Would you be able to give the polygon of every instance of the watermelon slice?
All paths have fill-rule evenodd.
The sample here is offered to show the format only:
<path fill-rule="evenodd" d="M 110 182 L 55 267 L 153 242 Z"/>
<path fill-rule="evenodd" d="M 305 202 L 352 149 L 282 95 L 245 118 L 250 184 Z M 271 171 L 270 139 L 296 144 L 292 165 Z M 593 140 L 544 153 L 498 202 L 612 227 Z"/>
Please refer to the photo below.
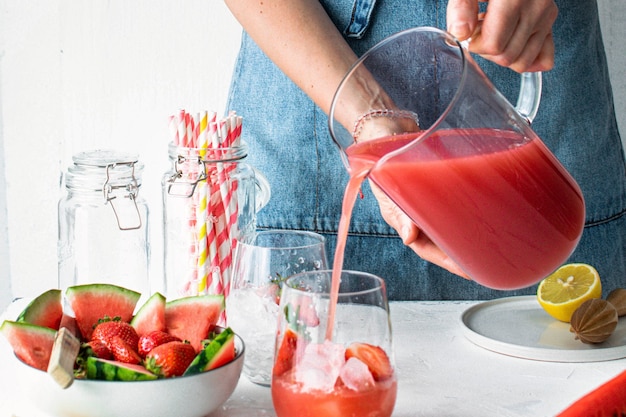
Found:
<path fill-rule="evenodd" d="M 166 331 L 165 314 L 166 298 L 161 293 L 156 292 L 142 305 L 133 318 L 130 323 L 135 329 L 140 337 L 155 331 Z"/>
<path fill-rule="evenodd" d="M 110 284 L 87 284 L 69 287 L 66 291 L 66 298 L 74 313 L 77 325 L 84 341 L 90 340 L 94 325 L 102 318 L 106 316 L 113 318 L 118 317 L 125 322 L 130 322 L 132 318 L 137 303 L 140 297 L 140 293 L 118 286 Z"/>
<path fill-rule="evenodd" d="M 202 348 L 202 340 L 206 339 L 210 331 L 216 324 L 225 307 L 224 295 L 203 295 L 186 297 L 170 301 L 166 303 L 165 314 L 166 328 L 168 333 L 183 340 L 187 340 L 194 348 L 198 353 Z"/>
<path fill-rule="evenodd" d="M 621 373 L 584 395 L 558 414 L 557 417 L 603 417 L 626 416 L 626 371 L 622 371 Z"/>
<path fill-rule="evenodd" d="M 279 376 L 287 372 L 293 368 L 298 349 L 303 349 L 305 343 L 301 343 L 296 332 L 291 328 L 287 327 L 283 336 L 276 355 L 272 372 L 273 372 L 273 376 Z"/>
<path fill-rule="evenodd" d="M 143 366 L 124 363 L 112 360 L 102 359 L 94 357 L 88 357 L 87 362 L 87 379 L 92 379 L 112 381 L 136 381 L 153 380 L 157 379 L 157 376 L 147 370 Z"/>
<path fill-rule="evenodd" d="M 63 312 L 61 300 L 61 291 L 58 289 L 51 289 L 41 294 L 31 301 L 18 317 L 16 321 L 28 323 L 39 326 L 47 327 L 58 331 L 63 316 Z"/>
<path fill-rule="evenodd" d="M 80 335 L 75 318 L 65 313 L 64 313 L 58 329 L 65 328 L 69 331 L 75 336 L 80 338 Z"/>
<path fill-rule="evenodd" d="M 24 322 L 17 322 L 5 320 L 0 327 L 0 331 L 6 338 L 13 349 L 16 356 L 25 363 L 35 368 L 46 371 L 49 363 L 56 333 L 53 329 Z"/>
<path fill-rule="evenodd" d="M 217 335 L 193 360 L 183 375 L 191 375 L 204 372 L 221 366 L 230 362 L 234 359 L 236 354 L 235 349 L 235 335 L 231 328 L 225 328 L 222 332 Z"/>

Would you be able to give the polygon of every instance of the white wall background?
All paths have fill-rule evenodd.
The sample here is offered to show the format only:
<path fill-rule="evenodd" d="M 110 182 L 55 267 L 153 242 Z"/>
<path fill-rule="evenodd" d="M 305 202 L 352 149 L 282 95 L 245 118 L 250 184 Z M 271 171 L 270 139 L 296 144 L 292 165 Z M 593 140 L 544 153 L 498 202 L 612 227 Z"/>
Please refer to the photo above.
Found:
<path fill-rule="evenodd" d="M 220 0 L 188 0 L 181 2 L 161 0 L 0 0 L 0 312 L 14 297 L 33 296 L 57 284 L 56 246 L 57 202 L 61 195 L 60 180 L 74 153 L 87 149 L 106 148 L 137 152 L 146 166 L 142 193 L 151 207 L 152 277 L 159 276 L 161 268 L 161 207 L 160 178 L 167 168 L 168 116 L 183 108 L 191 111 L 210 110 L 223 111 L 232 68 L 240 37 L 240 27 Z M 621 47 L 626 36 L 626 2 L 622 0 L 599 0 L 621 131 L 626 141 L 626 55 Z"/>

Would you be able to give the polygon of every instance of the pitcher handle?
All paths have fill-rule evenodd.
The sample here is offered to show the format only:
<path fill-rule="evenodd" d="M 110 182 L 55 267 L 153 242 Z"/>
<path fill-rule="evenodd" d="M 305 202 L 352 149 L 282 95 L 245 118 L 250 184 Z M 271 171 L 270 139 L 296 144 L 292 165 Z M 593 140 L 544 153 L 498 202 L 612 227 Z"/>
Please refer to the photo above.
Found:
<path fill-rule="evenodd" d="M 517 102 L 515 107 L 517 112 L 530 124 L 532 123 L 537 114 L 540 102 L 542 89 L 542 72 L 525 72 L 521 74 L 520 90 Z M 471 38 L 458 43 L 466 50 L 469 51 L 469 45 Z"/>
<path fill-rule="evenodd" d="M 542 72 L 525 72 L 521 74 L 521 79 L 519 96 L 515 107 L 518 113 L 530 124 L 531 124 L 537 114 L 540 102 L 542 89 Z"/>
<path fill-rule="evenodd" d="M 266 176 L 257 169 L 253 167 L 256 191 L 255 198 L 256 205 L 255 209 L 257 213 L 260 210 L 269 202 L 271 195 L 271 188 Z"/>

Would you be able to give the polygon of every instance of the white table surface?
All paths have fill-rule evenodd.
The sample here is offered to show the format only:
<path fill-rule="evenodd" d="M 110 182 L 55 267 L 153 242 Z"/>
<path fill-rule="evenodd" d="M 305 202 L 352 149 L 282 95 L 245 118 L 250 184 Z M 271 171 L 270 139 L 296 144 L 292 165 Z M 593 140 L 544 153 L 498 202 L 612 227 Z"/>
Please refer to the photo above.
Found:
<path fill-rule="evenodd" d="M 626 359 L 599 362 L 579 363 L 547 362 L 523 359 L 492 352 L 476 345 L 465 338 L 460 320 L 461 313 L 476 302 L 397 302 L 391 303 L 391 309 L 396 365 L 400 383 L 394 417 L 493 416 L 503 417 L 526 416 L 553 416 L 583 395 L 626 369 Z M 209 417 L 237 417 L 274 416 L 269 389 L 252 383 L 242 376 L 236 390 L 228 401 Z M 5 358 L 12 353 L 5 339 L 0 336 L 0 417 L 49 417 L 34 410 L 29 409 L 12 386 L 10 364 Z M 2 318 L 15 313 L 9 308 Z"/>

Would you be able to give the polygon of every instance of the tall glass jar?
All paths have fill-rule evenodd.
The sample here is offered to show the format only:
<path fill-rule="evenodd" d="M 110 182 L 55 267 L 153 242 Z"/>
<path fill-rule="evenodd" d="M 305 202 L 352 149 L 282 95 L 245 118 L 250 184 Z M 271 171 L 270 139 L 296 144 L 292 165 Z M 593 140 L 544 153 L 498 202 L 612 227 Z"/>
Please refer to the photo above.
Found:
<path fill-rule="evenodd" d="M 168 299 L 201 294 L 227 294 L 230 281 L 232 258 L 236 241 L 253 235 L 256 229 L 256 214 L 270 199 L 270 188 L 265 176 L 243 161 L 247 155 L 247 146 L 243 142 L 237 146 L 221 148 L 194 148 L 182 147 L 169 143 L 168 154 L 171 166 L 162 179 L 164 247 L 164 291 Z"/>
<path fill-rule="evenodd" d="M 66 193 L 58 204 L 58 266 L 59 288 L 64 289 L 72 285 L 92 283 L 109 283 L 125 287 L 146 294 L 150 292 L 148 271 L 149 261 L 148 206 L 139 193 L 142 182 L 143 165 L 136 155 L 122 153 L 111 150 L 93 150 L 76 154 L 64 177 Z"/>

